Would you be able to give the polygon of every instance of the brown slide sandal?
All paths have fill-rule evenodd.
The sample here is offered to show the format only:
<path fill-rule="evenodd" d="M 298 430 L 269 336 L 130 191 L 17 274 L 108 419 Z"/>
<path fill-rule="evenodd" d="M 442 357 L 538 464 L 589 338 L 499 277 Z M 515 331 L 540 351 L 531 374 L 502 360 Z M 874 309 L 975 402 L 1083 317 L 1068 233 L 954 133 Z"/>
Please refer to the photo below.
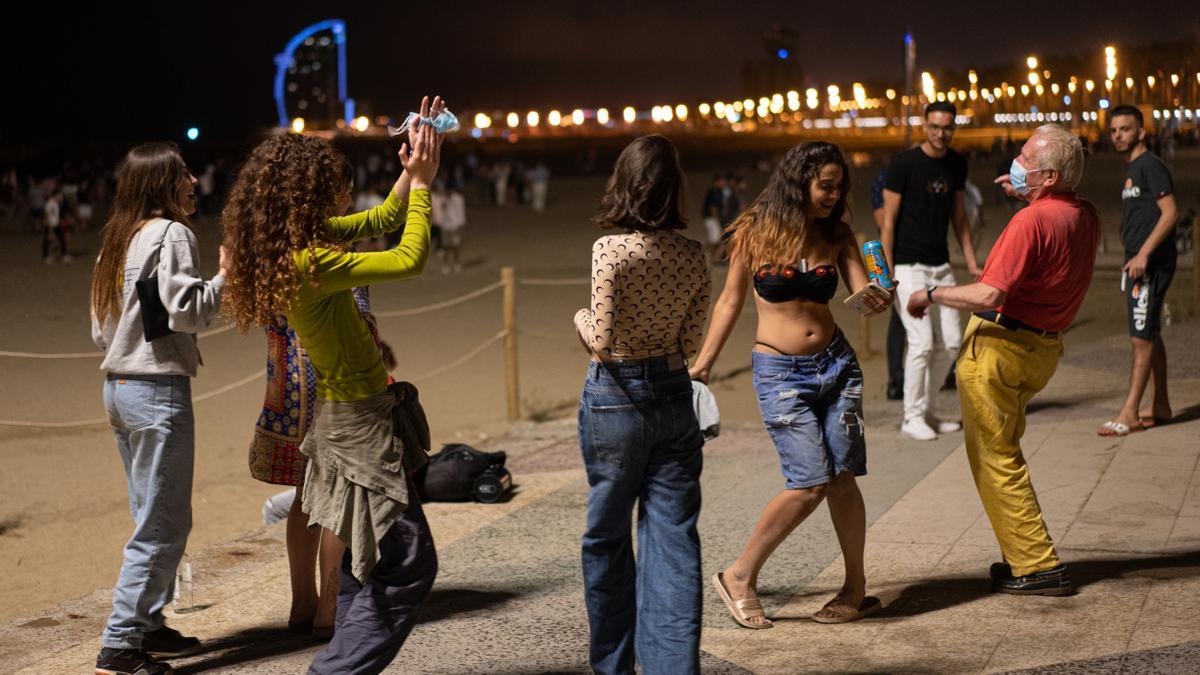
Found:
<path fill-rule="evenodd" d="M 845 606 L 835 604 L 839 596 L 825 605 L 822 609 L 812 615 L 814 621 L 825 624 L 838 624 L 852 622 L 872 615 L 878 612 L 882 607 L 880 599 L 872 596 L 866 596 L 856 611 Z"/>
<path fill-rule="evenodd" d="M 718 572 L 711 579 L 718 593 L 734 620 L 743 627 L 756 630 L 769 628 L 773 627 L 773 623 L 766 619 L 761 603 L 757 596 L 738 600 L 733 599 L 724 585 L 722 573 Z M 763 617 L 763 623 L 752 623 L 750 619 Z"/>

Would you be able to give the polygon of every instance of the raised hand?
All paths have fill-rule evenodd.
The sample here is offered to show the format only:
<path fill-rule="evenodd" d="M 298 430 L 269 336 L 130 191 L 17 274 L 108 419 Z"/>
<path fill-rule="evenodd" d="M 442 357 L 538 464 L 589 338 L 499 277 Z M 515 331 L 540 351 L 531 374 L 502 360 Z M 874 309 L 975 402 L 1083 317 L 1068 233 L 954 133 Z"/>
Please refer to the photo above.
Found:
<path fill-rule="evenodd" d="M 437 172 L 440 161 L 441 140 L 437 135 L 432 126 L 421 124 L 415 134 L 410 129 L 410 138 L 414 138 L 411 149 L 407 143 L 402 146 L 399 155 L 400 160 L 405 170 L 412 180 L 412 189 L 428 189 Z M 425 101 L 422 105 L 423 112 L 428 112 Z"/>
<path fill-rule="evenodd" d="M 447 108 L 440 96 L 435 95 L 431 103 L 428 96 L 424 96 L 421 103 L 418 114 L 422 119 L 430 119 L 435 118 Z M 416 141 L 416 134 L 423 125 L 419 120 L 408 128 L 408 144 L 410 148 L 414 146 Z"/>

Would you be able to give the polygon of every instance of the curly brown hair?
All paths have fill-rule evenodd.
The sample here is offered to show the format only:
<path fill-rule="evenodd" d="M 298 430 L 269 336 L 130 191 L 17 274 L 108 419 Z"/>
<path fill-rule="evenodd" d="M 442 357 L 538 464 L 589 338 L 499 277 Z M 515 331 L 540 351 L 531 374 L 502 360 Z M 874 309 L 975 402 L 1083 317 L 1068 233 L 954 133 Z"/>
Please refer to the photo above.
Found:
<path fill-rule="evenodd" d="M 345 158 L 326 141 L 316 137 L 287 133 L 270 137 L 254 148 L 238 173 L 222 215 L 227 262 L 223 306 L 243 334 L 253 324 L 264 326 L 275 322 L 278 315 L 287 313 L 296 297 L 303 275 L 316 287 L 319 283 L 313 255 L 315 246 L 331 246 L 327 233 L 327 221 L 334 213 L 339 196 L 351 187 L 352 176 Z M 302 276 L 296 268 L 294 254 L 303 249 L 310 250 L 309 268 Z"/>
<path fill-rule="evenodd" d="M 847 210 L 846 200 L 850 190 L 850 176 L 846 160 L 838 146 L 827 142 L 814 141 L 797 144 L 787 153 L 769 179 L 767 185 L 750 207 L 736 218 L 726 229 L 731 249 L 749 269 L 753 270 L 763 263 L 791 264 L 800 250 L 810 227 L 815 226 L 827 239 Z M 809 187 L 818 177 L 822 168 L 830 163 L 841 167 L 840 197 L 829 216 L 816 221 L 805 214 L 811 202 Z"/>

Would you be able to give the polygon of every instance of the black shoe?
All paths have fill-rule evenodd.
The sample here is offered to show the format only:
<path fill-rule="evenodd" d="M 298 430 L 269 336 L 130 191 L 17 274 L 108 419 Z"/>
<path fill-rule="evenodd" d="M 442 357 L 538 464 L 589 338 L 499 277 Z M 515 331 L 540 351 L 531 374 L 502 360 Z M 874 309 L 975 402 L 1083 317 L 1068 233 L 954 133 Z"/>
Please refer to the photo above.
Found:
<path fill-rule="evenodd" d="M 990 567 L 990 576 L 992 580 L 1007 578 L 1012 578 L 1011 566 L 1005 562 L 998 562 L 992 564 Z"/>
<path fill-rule="evenodd" d="M 181 657 L 196 653 L 201 647 L 200 640 L 194 637 L 185 636 L 165 625 L 154 632 L 144 634 L 142 644 L 142 651 L 159 658 Z"/>
<path fill-rule="evenodd" d="M 904 396 L 904 388 L 902 383 L 889 382 L 887 386 L 886 396 L 888 400 L 903 400 Z"/>
<path fill-rule="evenodd" d="M 1051 596 L 1068 595 L 1074 591 L 1070 575 L 1066 565 L 1061 565 L 1053 569 L 1017 577 L 1012 576 L 1011 568 L 1005 563 L 996 563 L 991 566 L 992 588 L 994 592 L 1023 595 L 1046 595 Z"/>
<path fill-rule="evenodd" d="M 168 663 L 157 661 L 152 655 L 140 650 L 102 648 L 97 658 L 95 671 L 96 675 L 170 675 L 175 672 Z"/>

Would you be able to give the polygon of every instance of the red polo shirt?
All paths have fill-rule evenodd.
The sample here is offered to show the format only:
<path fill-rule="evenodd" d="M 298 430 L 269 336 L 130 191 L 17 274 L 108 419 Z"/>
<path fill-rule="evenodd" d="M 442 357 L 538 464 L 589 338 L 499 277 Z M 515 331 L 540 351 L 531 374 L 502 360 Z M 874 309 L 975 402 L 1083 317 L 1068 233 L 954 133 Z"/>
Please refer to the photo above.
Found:
<path fill-rule="evenodd" d="M 980 282 L 1006 292 L 1007 298 L 997 311 L 1041 330 L 1062 332 L 1072 324 L 1091 282 L 1100 236 L 1099 220 L 1095 207 L 1071 193 L 1045 195 L 1014 215 L 988 256 Z"/>

